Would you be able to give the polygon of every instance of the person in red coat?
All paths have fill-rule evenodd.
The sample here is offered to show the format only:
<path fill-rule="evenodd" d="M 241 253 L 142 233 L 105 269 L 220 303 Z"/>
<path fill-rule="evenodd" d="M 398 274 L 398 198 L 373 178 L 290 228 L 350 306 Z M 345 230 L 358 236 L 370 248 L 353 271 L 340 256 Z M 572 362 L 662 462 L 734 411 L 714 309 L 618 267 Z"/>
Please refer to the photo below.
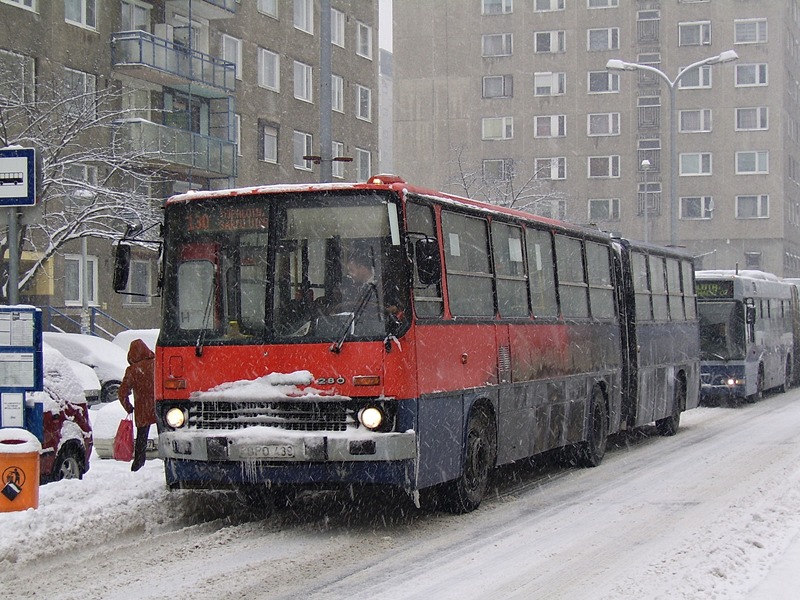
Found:
<path fill-rule="evenodd" d="M 119 388 L 118 397 L 120 402 L 128 414 L 134 413 L 134 420 L 136 428 L 136 436 L 134 448 L 134 456 L 131 471 L 137 471 L 144 465 L 146 458 L 146 448 L 150 426 L 156 422 L 154 391 L 155 384 L 154 361 L 154 354 L 141 339 L 134 339 L 130 345 L 127 358 L 129 364 Z M 129 400 L 129 395 L 133 391 L 134 405 Z"/>

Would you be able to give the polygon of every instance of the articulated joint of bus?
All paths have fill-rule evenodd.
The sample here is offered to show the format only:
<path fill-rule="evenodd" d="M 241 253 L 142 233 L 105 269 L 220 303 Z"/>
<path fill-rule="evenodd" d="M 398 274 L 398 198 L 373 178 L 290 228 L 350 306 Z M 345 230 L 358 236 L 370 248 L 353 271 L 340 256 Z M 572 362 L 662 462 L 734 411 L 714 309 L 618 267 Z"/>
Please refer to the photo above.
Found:
<path fill-rule="evenodd" d="M 160 455 L 167 459 L 219 462 L 251 462 L 277 464 L 309 462 L 367 462 L 407 460 L 416 458 L 416 436 L 414 431 L 396 431 L 396 401 L 384 399 L 355 399 L 339 397 L 335 399 L 308 400 L 296 398 L 257 400 L 179 401 L 159 403 L 159 439 Z"/>

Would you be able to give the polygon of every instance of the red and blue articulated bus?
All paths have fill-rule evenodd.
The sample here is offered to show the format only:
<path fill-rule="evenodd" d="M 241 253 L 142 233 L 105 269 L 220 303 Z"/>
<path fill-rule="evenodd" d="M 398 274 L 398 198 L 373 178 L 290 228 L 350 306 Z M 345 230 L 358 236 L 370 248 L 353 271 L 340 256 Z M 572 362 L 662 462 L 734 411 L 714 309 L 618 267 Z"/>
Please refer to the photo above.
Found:
<path fill-rule="evenodd" d="M 603 460 L 608 435 L 654 422 L 664 436 L 676 433 L 682 411 L 696 407 L 699 385 L 699 343 L 692 259 L 680 251 L 620 239 L 609 234 L 412 186 L 395 176 L 377 176 L 362 184 L 283 185 L 185 194 L 168 199 L 164 210 L 163 321 L 156 351 L 156 386 L 160 452 L 170 487 L 242 488 L 251 489 L 372 484 L 396 487 L 413 494 L 425 490 L 449 511 L 466 512 L 479 507 L 493 468 L 557 448 L 573 447 L 578 463 L 593 467 Z"/>

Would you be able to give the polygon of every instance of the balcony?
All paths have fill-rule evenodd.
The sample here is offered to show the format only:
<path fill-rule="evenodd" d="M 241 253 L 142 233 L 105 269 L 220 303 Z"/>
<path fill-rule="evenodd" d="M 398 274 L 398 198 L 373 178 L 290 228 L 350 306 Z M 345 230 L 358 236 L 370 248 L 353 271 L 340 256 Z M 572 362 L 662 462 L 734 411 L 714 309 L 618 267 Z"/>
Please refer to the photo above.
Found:
<path fill-rule="evenodd" d="M 168 0 L 167 4 L 171 5 L 175 7 L 185 14 L 190 14 L 190 4 L 192 18 L 200 17 L 211 20 L 226 19 L 234 17 L 236 13 L 236 0 Z"/>
<path fill-rule="evenodd" d="M 112 66 L 121 72 L 138 79 L 188 92 L 189 84 L 193 94 L 209 97 L 218 97 L 234 93 L 235 87 L 235 64 L 156 36 L 148 32 L 138 30 L 112 33 Z"/>
<path fill-rule="evenodd" d="M 211 178 L 236 177 L 236 146 L 233 142 L 159 124 L 142 119 L 130 119 L 114 122 L 118 128 L 117 134 L 122 136 L 123 146 L 129 151 L 143 154 L 154 164 L 163 166 L 177 172 Z"/>

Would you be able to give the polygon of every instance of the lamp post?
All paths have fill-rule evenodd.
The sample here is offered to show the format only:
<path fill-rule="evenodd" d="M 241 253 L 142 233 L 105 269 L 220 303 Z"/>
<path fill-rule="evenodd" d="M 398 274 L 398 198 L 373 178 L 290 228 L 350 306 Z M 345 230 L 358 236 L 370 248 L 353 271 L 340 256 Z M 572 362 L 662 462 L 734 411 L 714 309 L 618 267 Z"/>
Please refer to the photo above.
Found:
<path fill-rule="evenodd" d="M 648 215 L 649 211 L 648 198 L 648 175 L 651 164 L 648 159 L 643 159 L 641 162 L 641 167 L 644 172 L 644 200 L 643 205 L 644 227 L 644 241 L 649 243 L 649 232 Z"/>
<path fill-rule="evenodd" d="M 679 83 L 682 77 L 689 72 L 699 67 L 730 62 L 738 59 L 737 53 L 732 50 L 727 50 L 718 55 L 706 58 L 691 64 L 680 70 L 674 79 L 670 79 L 663 71 L 658 68 L 648 65 L 626 62 L 619 59 L 609 59 L 606 65 L 606 70 L 618 70 L 629 71 L 640 70 L 656 74 L 667 84 L 669 90 L 670 132 L 669 136 L 670 158 L 670 245 L 677 245 L 677 227 L 678 223 L 677 202 L 677 177 L 678 173 L 677 132 L 678 123 L 676 102 L 675 98 Z"/>

